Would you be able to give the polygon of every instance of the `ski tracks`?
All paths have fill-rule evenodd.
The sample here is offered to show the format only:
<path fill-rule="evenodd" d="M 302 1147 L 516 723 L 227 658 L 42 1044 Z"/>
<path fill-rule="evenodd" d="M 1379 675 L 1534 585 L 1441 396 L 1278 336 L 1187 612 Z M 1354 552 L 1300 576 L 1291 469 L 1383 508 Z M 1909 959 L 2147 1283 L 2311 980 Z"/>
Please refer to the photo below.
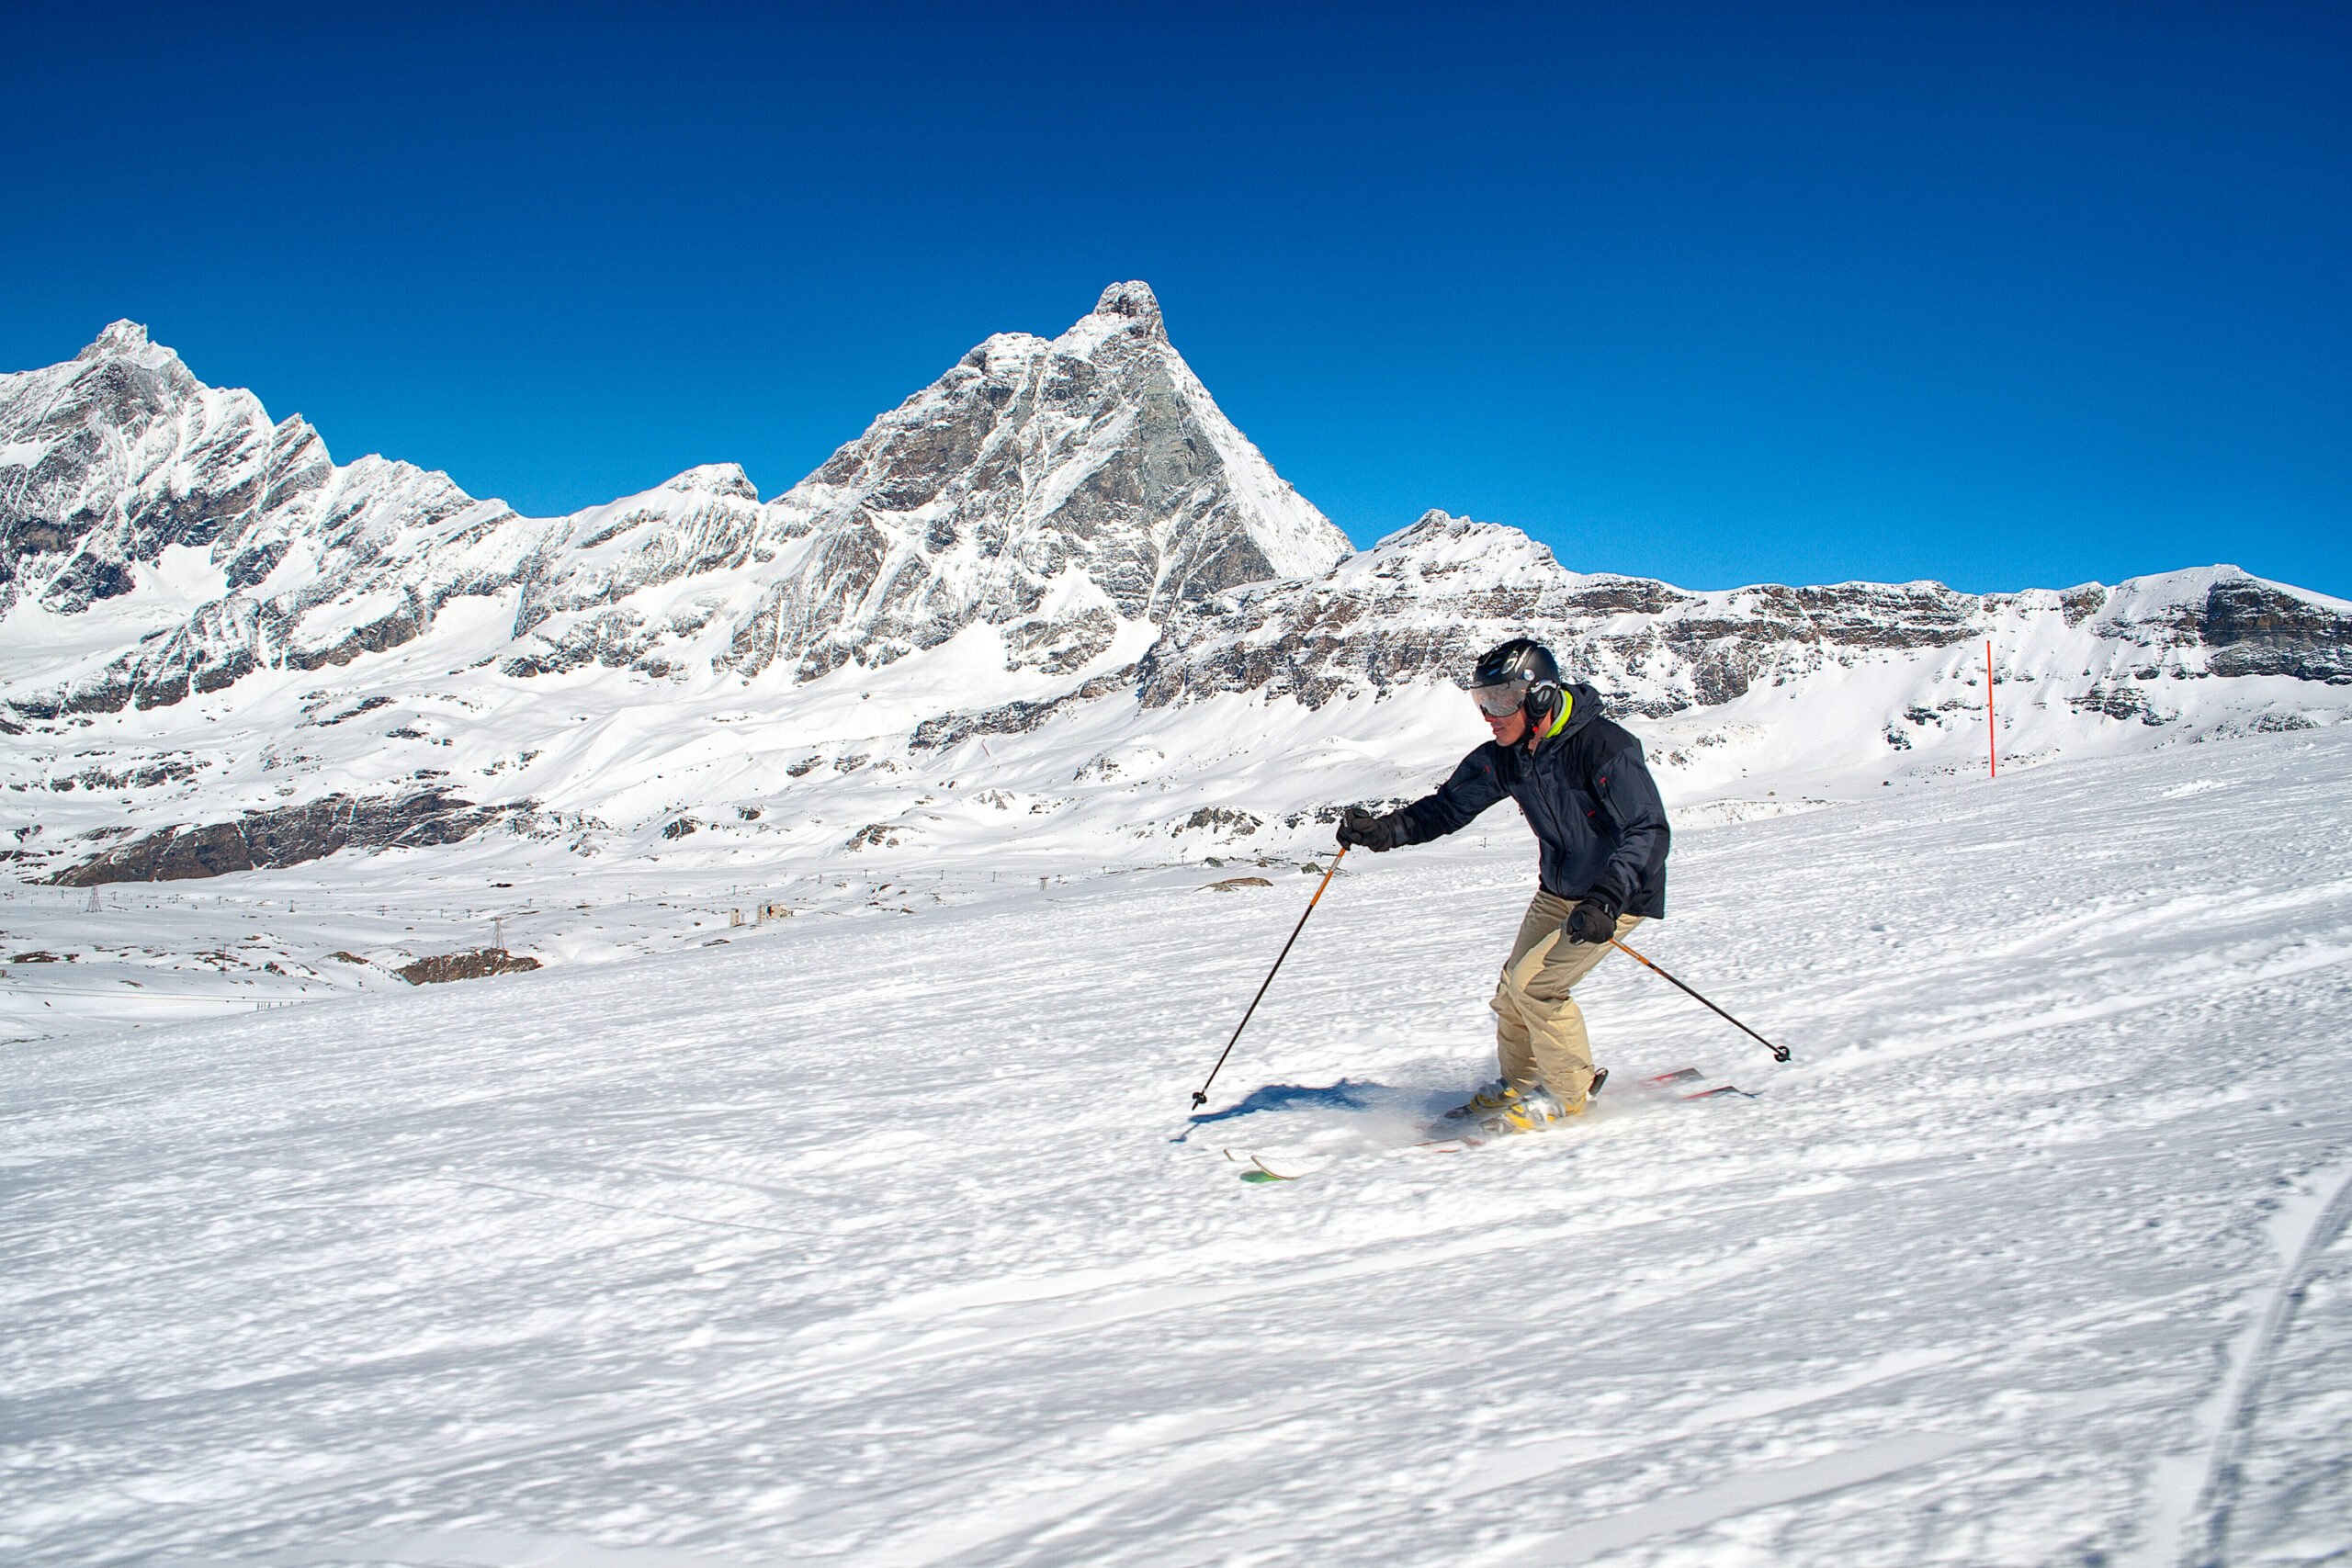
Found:
<path fill-rule="evenodd" d="M 2203 1466 L 2203 1483 L 2180 1518 L 2159 1516 L 2154 1543 L 2164 1562 L 2177 1562 L 2184 1568 L 2226 1568 L 2234 1517 L 2246 1487 L 2245 1460 L 2265 1404 L 2273 1371 L 2329 1251 L 2352 1225 L 2352 1167 L 2335 1171 L 2327 1196 L 2293 1206 L 2282 1217 L 2279 1251 L 2289 1259 L 2242 1339 L 2231 1376 L 2218 1397 L 2220 1418 Z M 2352 1531 L 2339 1520 L 2340 1548 L 2352 1547 Z M 2163 1551 L 2167 1539 L 2176 1543 L 2170 1551 Z"/>

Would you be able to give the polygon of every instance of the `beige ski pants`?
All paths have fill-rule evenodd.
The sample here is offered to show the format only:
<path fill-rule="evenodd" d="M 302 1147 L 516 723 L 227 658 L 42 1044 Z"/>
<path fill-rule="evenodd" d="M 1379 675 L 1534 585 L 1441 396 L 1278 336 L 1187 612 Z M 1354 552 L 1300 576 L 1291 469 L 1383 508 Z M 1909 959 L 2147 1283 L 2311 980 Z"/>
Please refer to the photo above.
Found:
<path fill-rule="evenodd" d="M 1521 1086 L 1541 1080 L 1566 1105 L 1574 1107 L 1585 1098 L 1594 1071 L 1584 1017 L 1570 992 L 1612 948 L 1572 942 L 1560 929 L 1576 903 L 1540 890 L 1529 906 L 1490 1005 L 1498 1018 L 1497 1044 L 1501 1077 Z M 1616 933 L 1621 939 L 1642 922 L 1642 916 L 1623 915 L 1617 919 Z"/>

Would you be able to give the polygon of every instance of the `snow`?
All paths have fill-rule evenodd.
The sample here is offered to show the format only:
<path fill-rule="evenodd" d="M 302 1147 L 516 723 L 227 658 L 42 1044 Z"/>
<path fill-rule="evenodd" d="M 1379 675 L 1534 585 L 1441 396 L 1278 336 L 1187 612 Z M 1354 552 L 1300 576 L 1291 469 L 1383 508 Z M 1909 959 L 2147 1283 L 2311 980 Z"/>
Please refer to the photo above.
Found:
<path fill-rule="evenodd" d="M 2352 1552 L 2352 1124 L 2340 1087 L 2352 1001 L 2352 850 L 2341 829 L 2352 730 L 2235 737 L 1881 793 L 1679 836 L 1669 909 L 1634 945 L 1796 1054 L 1788 1066 L 1630 962 L 1605 962 L 1584 995 L 1614 1087 L 1568 1131 L 1453 1156 L 1402 1147 L 1404 1128 L 1491 1070 L 1486 992 L 1532 882 L 1532 848 L 1506 807 L 1444 844 L 1347 859 L 1195 1123 L 1185 1105 L 1316 885 L 1290 857 L 1191 865 L 1044 816 L 1029 839 L 989 829 L 1046 792 L 914 781 L 946 824 L 921 854 L 855 862 L 802 833 L 718 825 L 649 855 L 583 858 L 526 838 L 467 863 L 407 851 L 166 888 L 15 889 L 0 905 L 10 955 L 40 945 L 61 961 L 7 965 L 9 1017 L 74 990 L 177 996 L 77 1013 L 15 1044 L 1 1100 L 0 1551 L 17 1563 L 2310 1563 Z M 1337 714 L 1230 696 L 1135 725 L 1080 712 L 1067 736 L 1249 800 L 1250 767 L 1313 755 L 1319 785 L 1375 793 L 1393 767 Z M 485 939 L 492 913 L 547 971 L 413 991 L 383 973 L 402 953 Z M 1758 1095 L 1684 1103 L 1632 1086 L 1685 1064 Z M 1296 1182 L 1243 1184 L 1224 1146 L 1298 1151 L 1315 1167 Z M 1201 737 L 1248 711 L 1287 749 L 1221 760 Z M 770 897 L 797 916 L 734 928 L 724 912 Z M 1202 891 L 1243 872 L 1271 887 Z"/>
<path fill-rule="evenodd" d="M 203 548 L 174 545 L 162 551 L 155 561 L 132 568 L 135 587 L 103 615 L 55 614 L 31 601 L 20 602 L 12 614 L 0 616 L 0 654 L 11 677 L 37 671 L 37 677 L 55 678 L 58 670 L 117 652 L 125 638 L 174 626 L 221 597 L 222 574 Z"/>
<path fill-rule="evenodd" d="M 2167 609 L 2198 604 L 2215 585 L 2251 578 L 2236 566 L 2221 564 L 2155 574 L 2127 581 L 2115 589 L 2100 618 L 2118 622 L 2159 614 Z M 2352 603 L 2311 590 L 2293 588 L 2285 590 L 2326 609 L 2340 613 L 2352 611 Z M 2269 580 L 2251 579 L 2266 587 L 2278 589 L 2286 587 Z"/>

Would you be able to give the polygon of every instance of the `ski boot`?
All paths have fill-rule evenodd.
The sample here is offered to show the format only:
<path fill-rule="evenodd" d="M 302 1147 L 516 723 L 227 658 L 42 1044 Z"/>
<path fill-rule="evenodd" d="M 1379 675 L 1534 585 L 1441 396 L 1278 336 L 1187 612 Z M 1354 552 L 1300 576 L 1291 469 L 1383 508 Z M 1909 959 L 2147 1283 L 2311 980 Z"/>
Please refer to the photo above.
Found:
<path fill-rule="evenodd" d="M 1521 1089 L 1500 1077 L 1481 1087 L 1468 1100 L 1444 1113 L 1446 1120 L 1479 1119 L 1500 1112 L 1518 1100 L 1522 1092 Z"/>
<path fill-rule="evenodd" d="M 1545 1131 L 1583 1111 L 1589 1101 L 1589 1095 L 1581 1098 L 1572 1106 L 1565 1105 L 1546 1086 L 1539 1084 L 1518 1089 L 1510 1103 L 1480 1120 L 1481 1129 L 1492 1136 Z"/>
<path fill-rule="evenodd" d="M 1527 1091 L 1500 1077 L 1484 1086 L 1468 1100 L 1443 1114 L 1446 1120 L 1483 1119 L 1508 1111 Z M 1594 1071 L 1587 1091 L 1587 1100 L 1599 1093 L 1609 1076 L 1609 1068 L 1598 1067 Z"/>

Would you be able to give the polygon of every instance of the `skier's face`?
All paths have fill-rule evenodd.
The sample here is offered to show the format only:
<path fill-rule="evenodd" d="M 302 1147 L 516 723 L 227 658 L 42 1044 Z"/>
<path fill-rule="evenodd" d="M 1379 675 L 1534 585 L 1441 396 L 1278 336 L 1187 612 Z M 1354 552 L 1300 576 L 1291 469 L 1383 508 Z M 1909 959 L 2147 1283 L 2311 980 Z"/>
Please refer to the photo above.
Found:
<path fill-rule="evenodd" d="M 1480 715 L 1488 727 L 1495 742 L 1507 748 L 1516 744 L 1525 736 L 1528 719 L 1523 705 L 1510 714 L 1498 716 L 1480 710 Z"/>

